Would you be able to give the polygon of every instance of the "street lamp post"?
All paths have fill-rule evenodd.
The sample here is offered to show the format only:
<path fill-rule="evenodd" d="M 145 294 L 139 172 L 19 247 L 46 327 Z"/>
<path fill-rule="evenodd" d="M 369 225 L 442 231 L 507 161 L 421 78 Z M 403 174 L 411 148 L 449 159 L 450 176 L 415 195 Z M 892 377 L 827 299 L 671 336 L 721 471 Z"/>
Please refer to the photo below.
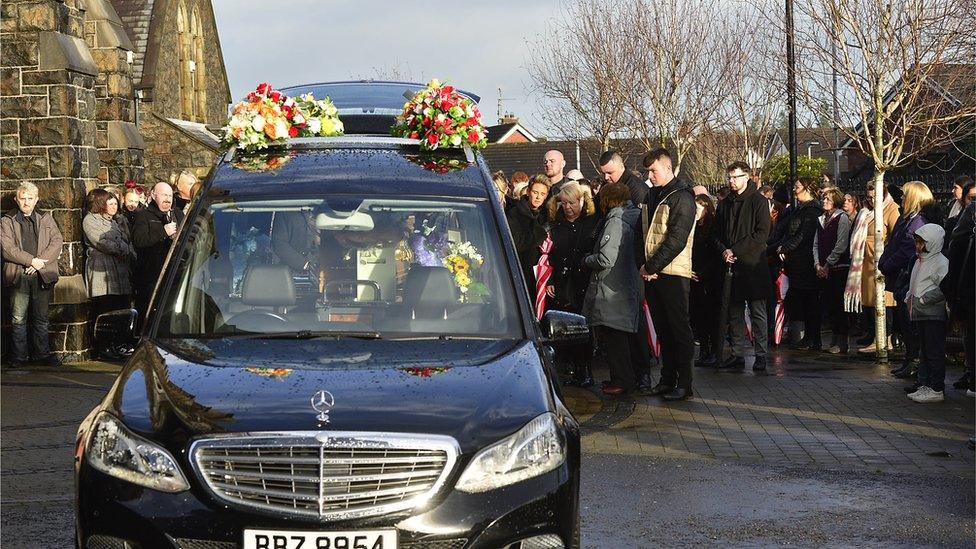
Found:
<path fill-rule="evenodd" d="M 788 126 L 790 177 L 788 188 L 792 190 L 793 184 L 797 178 L 797 152 L 796 129 L 796 91 L 794 45 L 793 0 L 786 0 L 786 26 L 787 72 L 788 118 Z"/>
<path fill-rule="evenodd" d="M 822 144 L 818 141 L 812 141 L 807 143 L 807 155 L 808 159 L 811 159 L 812 157 L 811 151 L 813 146 L 819 146 Z"/>

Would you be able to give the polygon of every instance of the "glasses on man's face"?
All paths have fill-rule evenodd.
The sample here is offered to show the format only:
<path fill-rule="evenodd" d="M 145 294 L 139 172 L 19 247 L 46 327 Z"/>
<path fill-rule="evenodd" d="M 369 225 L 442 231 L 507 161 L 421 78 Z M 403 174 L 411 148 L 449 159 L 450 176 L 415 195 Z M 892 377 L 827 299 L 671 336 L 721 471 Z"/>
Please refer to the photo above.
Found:
<path fill-rule="evenodd" d="M 748 176 L 748 174 L 731 174 L 726 178 L 730 181 L 739 179 Z"/>

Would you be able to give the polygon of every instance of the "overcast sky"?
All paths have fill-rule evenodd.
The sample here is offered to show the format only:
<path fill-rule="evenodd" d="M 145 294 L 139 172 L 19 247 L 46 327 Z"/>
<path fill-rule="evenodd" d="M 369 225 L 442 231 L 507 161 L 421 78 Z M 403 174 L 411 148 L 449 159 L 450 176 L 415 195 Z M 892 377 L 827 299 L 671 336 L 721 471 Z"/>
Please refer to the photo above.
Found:
<path fill-rule="evenodd" d="M 527 44 L 545 31 L 547 21 L 559 6 L 561 0 L 496 0 L 489 2 L 432 4 L 383 0 L 294 0 L 279 2 L 248 0 L 212 0 L 234 103 L 264 80 L 277 88 L 306 83 L 365 78 L 387 78 L 394 73 L 408 80 L 423 81 L 437 77 L 480 96 L 486 125 L 497 124 L 498 87 L 502 88 L 503 110 L 515 113 L 532 132 L 545 133 L 537 114 L 527 71 Z"/>

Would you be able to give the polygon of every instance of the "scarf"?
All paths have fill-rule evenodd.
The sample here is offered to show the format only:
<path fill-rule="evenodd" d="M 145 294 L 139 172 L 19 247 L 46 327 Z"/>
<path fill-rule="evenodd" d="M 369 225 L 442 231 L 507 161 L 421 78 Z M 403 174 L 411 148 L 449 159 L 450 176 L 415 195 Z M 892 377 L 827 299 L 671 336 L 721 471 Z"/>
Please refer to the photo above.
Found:
<path fill-rule="evenodd" d="M 862 308 L 861 301 L 861 289 L 864 255 L 867 234 L 874 219 L 874 212 L 866 208 L 862 208 L 858 215 L 850 240 L 851 264 L 844 292 L 844 311 L 849 312 L 861 312 Z"/>

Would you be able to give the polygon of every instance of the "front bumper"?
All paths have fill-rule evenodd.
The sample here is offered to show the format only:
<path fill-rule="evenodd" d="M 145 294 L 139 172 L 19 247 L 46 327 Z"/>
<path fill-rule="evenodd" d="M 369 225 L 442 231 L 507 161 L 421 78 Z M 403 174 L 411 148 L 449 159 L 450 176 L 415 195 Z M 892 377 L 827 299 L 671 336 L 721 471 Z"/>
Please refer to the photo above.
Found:
<path fill-rule="evenodd" d="M 554 547 L 557 539 L 566 547 L 573 547 L 578 525 L 578 454 L 570 452 L 567 461 L 555 471 L 496 490 L 472 494 L 453 490 L 456 472 L 441 493 L 425 506 L 408 513 L 344 521 L 323 522 L 255 514 L 227 508 L 211 499 L 194 478 L 190 479 L 192 489 L 179 493 L 165 493 L 131 484 L 94 470 L 83 460 L 77 472 L 77 532 L 79 547 L 83 549 L 142 549 L 147 548 L 230 549 L 241 545 L 244 528 L 320 531 L 342 531 L 396 527 L 399 548 L 417 549 L 502 548 L 539 535 L 537 547 Z"/>

